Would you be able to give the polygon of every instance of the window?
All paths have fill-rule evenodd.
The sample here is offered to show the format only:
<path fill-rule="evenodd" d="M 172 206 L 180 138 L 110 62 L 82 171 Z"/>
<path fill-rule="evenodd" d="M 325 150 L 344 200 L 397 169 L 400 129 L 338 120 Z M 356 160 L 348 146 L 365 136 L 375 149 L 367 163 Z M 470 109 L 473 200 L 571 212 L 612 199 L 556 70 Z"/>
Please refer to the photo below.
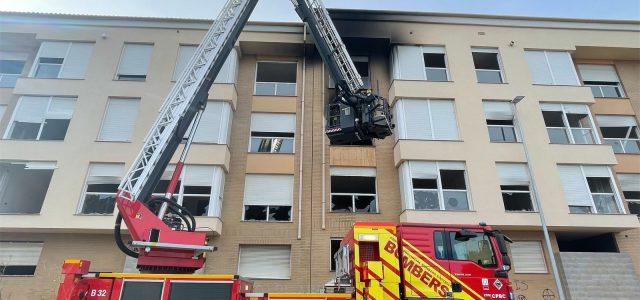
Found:
<path fill-rule="evenodd" d="M 598 143 L 594 131 L 588 106 L 581 104 L 566 104 L 540 103 L 550 142 L 556 144 L 594 144 Z"/>
<path fill-rule="evenodd" d="M 262 113 L 253 113 L 251 117 L 251 138 L 249 151 L 255 153 L 294 153 L 294 138 L 296 126 L 296 114 Z"/>
<path fill-rule="evenodd" d="M 619 172 L 618 177 L 623 194 L 627 202 L 629 208 L 629 212 L 640 216 L 640 174 L 620 174 Z"/>
<path fill-rule="evenodd" d="M 373 213 L 377 212 L 376 195 L 376 170 L 372 168 L 344 167 L 331 167 L 331 204 L 330 211 L 335 212 Z"/>
<path fill-rule="evenodd" d="M 574 65 L 569 52 L 561 51 L 527 50 L 525 52 L 525 56 L 528 63 L 532 78 L 533 84 L 564 85 L 580 85 L 578 79 Z"/>
<path fill-rule="evenodd" d="M 293 200 L 293 185 L 294 179 L 292 175 L 253 174 L 247 174 L 245 178 L 244 207 L 243 220 L 248 221 L 291 221 L 291 208 Z"/>
<path fill-rule="evenodd" d="M 176 202 L 186 208 L 189 212 L 195 216 L 205 216 L 220 217 L 223 197 L 225 174 L 221 166 L 192 165 L 185 165 L 180 176 L 178 184 L 174 193 L 174 198 Z M 161 177 L 160 181 L 153 191 L 155 196 L 163 197 L 167 191 L 167 188 L 175 168 L 175 165 L 169 165 Z"/>
<path fill-rule="evenodd" d="M 510 244 L 511 255 L 515 273 L 548 273 L 541 241 L 515 241 Z"/>
<path fill-rule="evenodd" d="M 136 121 L 138 117 L 140 99 L 134 99 L 110 98 L 107 105 L 106 111 L 99 134 L 98 139 L 100 141 L 131 141 L 132 136 Z"/>
<path fill-rule="evenodd" d="M 254 279 L 290 279 L 291 275 L 291 246 L 287 245 L 240 245 L 240 250 L 238 268 L 238 274 L 244 277 Z"/>
<path fill-rule="evenodd" d="M 584 85 L 590 87 L 595 98 L 596 97 L 617 98 L 626 97 L 616 71 L 614 65 L 594 65 L 582 64 L 577 66 L 582 78 Z"/>
<path fill-rule="evenodd" d="M 427 81 L 448 81 L 449 79 L 445 49 L 444 47 L 430 46 L 422 46 L 423 53 L 423 57 L 425 69 L 425 77 Z"/>
<path fill-rule="evenodd" d="M 297 62 L 258 62 L 257 67 L 255 89 L 255 95 L 282 96 L 296 96 L 296 90 Z"/>
<path fill-rule="evenodd" d="M 115 206 L 115 199 L 117 190 L 124 172 L 124 164 L 120 163 L 90 163 L 83 196 L 78 214 L 112 214 Z"/>
<path fill-rule="evenodd" d="M 148 69 L 150 63 L 153 45 L 147 44 L 143 44 L 125 43 L 122 52 L 116 76 L 116 80 L 125 80 L 142 81 L 146 80 Z"/>
<path fill-rule="evenodd" d="M 193 140 L 196 143 L 227 144 L 229 140 L 230 130 L 232 119 L 232 110 L 230 104 L 225 101 L 208 101 L 199 123 L 198 127 Z M 184 135 L 188 135 L 191 129 L 191 125 Z"/>
<path fill-rule="evenodd" d="M 23 70 L 27 57 L 27 53 L 9 52 L 0 51 L 0 88 L 7 87 L 14 87 L 18 78 L 22 74 Z"/>
<path fill-rule="evenodd" d="M 335 271 L 336 269 L 336 263 L 334 258 L 335 254 L 339 251 L 341 242 L 343 240 L 340 238 L 331 238 L 330 241 L 330 271 Z"/>
<path fill-rule="evenodd" d="M 235 83 L 236 79 L 238 63 L 238 59 L 236 50 L 232 49 L 224 64 L 218 74 L 214 82 L 217 83 Z M 173 81 L 177 81 L 186 67 L 189 61 L 195 53 L 198 46 L 196 45 L 180 45 L 178 51 L 175 69 L 172 78 Z"/>
<path fill-rule="evenodd" d="M 34 276 L 36 270 L 43 246 L 43 242 L 22 242 L 0 241 L 0 276 Z"/>
<path fill-rule="evenodd" d="M 530 189 L 530 184 L 529 173 L 526 164 L 512 163 L 496 163 L 497 168 L 500 181 L 500 186 L 503 200 L 506 211 L 535 211 L 532 201 L 532 197 Z"/>
<path fill-rule="evenodd" d="M 358 73 L 361 77 L 364 84 L 362 88 L 371 88 L 370 72 L 369 61 L 369 57 L 363 56 L 352 56 L 351 58 Z M 331 76 L 329 76 L 328 88 L 335 88 L 335 82 Z"/>
<path fill-rule="evenodd" d="M 453 101 L 449 100 L 431 100 L 399 99 L 394 106 L 394 115 L 396 118 L 396 133 L 397 139 L 439 140 L 458 140 L 457 120 Z"/>
<path fill-rule="evenodd" d="M 565 196 L 571 213 L 617 214 L 622 212 L 617 192 L 612 184 L 610 168 L 606 166 L 600 166 L 558 165 Z"/>
<path fill-rule="evenodd" d="M 483 101 L 484 110 L 489 133 L 490 141 L 493 142 L 517 142 L 518 138 L 514 122 L 514 115 L 513 106 L 510 102 L 502 101 Z"/>
<path fill-rule="evenodd" d="M 611 145 L 615 153 L 640 153 L 640 140 L 638 127 L 635 118 L 632 116 L 597 115 L 596 119 L 599 126 L 605 143 Z"/>
<path fill-rule="evenodd" d="M 479 83 L 504 83 L 504 78 L 500 58 L 498 53 L 498 49 L 484 48 L 472 48 L 472 56 L 473 58 L 476 76 Z"/>
<path fill-rule="evenodd" d="M 75 106 L 76 98 L 51 97 L 31 96 L 22 96 L 20 99 L 16 108 L 5 138 L 12 139 L 35 140 L 64 140 Z"/>
<path fill-rule="evenodd" d="M 2 161 L 0 164 L 0 198 L 2 201 L 0 204 L 0 213 L 17 214 L 39 214 L 46 195 L 54 170 L 56 166 L 55 162 L 30 162 L 8 161 Z"/>
<path fill-rule="evenodd" d="M 2 121 L 4 114 L 6 111 L 7 105 L 0 105 L 0 122 Z"/>
<path fill-rule="evenodd" d="M 405 209 L 426 210 L 449 210 L 454 211 L 459 210 L 468 211 L 470 208 L 466 183 L 466 177 L 465 166 L 463 162 L 441 162 L 419 161 L 407 161 L 400 166 L 400 181 L 402 193 L 401 193 Z"/>
<path fill-rule="evenodd" d="M 493 267 L 497 264 L 490 238 L 485 234 L 479 233 L 474 237 L 472 237 L 467 240 L 460 240 L 456 239 L 457 232 L 448 232 L 449 242 L 451 246 L 451 260 L 469 261 L 474 262 L 483 267 Z"/>
<path fill-rule="evenodd" d="M 392 53 L 392 73 L 393 79 L 406 80 L 448 81 L 450 80 L 450 75 L 448 69 L 448 63 L 445 48 L 441 46 L 414 46 L 398 45 L 393 48 Z"/>
<path fill-rule="evenodd" d="M 40 78 L 61 78 L 80 79 L 84 78 L 93 50 L 93 43 L 62 42 L 44 41 L 41 45 L 32 68 L 31 77 Z"/>

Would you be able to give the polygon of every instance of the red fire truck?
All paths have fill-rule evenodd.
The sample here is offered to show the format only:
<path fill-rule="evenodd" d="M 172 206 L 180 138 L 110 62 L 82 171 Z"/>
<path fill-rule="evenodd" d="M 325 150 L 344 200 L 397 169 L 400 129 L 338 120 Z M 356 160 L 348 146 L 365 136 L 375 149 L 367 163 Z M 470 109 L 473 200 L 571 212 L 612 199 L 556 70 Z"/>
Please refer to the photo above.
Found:
<path fill-rule="evenodd" d="M 63 267 L 64 279 L 59 288 L 57 300 L 209 300 L 323 299 L 328 300 L 351 299 L 359 300 L 444 299 L 514 299 L 507 277 L 510 263 L 505 244 L 509 238 L 485 225 L 444 225 L 415 223 L 357 222 L 342 241 L 340 250 L 336 254 L 336 278 L 325 285 L 325 293 L 312 294 L 296 293 L 256 293 L 250 280 L 234 275 L 93 273 L 89 273 L 90 261 L 76 259 L 65 260 Z"/>

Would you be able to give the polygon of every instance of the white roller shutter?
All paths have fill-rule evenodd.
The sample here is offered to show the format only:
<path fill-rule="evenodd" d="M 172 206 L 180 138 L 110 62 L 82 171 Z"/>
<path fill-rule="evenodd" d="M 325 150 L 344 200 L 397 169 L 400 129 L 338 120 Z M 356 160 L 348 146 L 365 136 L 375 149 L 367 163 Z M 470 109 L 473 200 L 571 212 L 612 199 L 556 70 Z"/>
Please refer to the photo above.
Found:
<path fill-rule="evenodd" d="M 28 58 L 28 54 L 26 53 L 21 52 L 5 51 L 0 51 L 0 60 L 13 60 L 26 61 Z"/>
<path fill-rule="evenodd" d="M 440 170 L 465 170 L 465 164 L 462 162 L 437 162 L 438 168 Z"/>
<path fill-rule="evenodd" d="M 430 121 L 428 100 L 401 99 L 396 103 L 396 107 L 398 107 L 398 113 L 396 114 L 399 118 L 398 125 L 399 126 L 398 131 L 400 134 L 400 139 L 432 139 L 433 134 Z"/>
<path fill-rule="evenodd" d="M 174 68 L 173 80 L 177 80 L 184 70 L 189 61 L 194 54 L 198 46 L 188 45 L 180 45 L 178 51 L 175 69 Z"/>
<path fill-rule="evenodd" d="M 589 114 L 589 109 L 587 105 L 583 104 L 562 104 L 566 112 L 566 113 L 581 114 Z"/>
<path fill-rule="evenodd" d="M 213 81 L 216 83 L 235 83 L 236 81 L 238 65 L 239 60 L 237 52 L 234 47 L 234 49 L 232 49 L 224 63 L 215 80 Z"/>
<path fill-rule="evenodd" d="M 221 212 L 224 192 L 225 178 L 225 171 L 220 166 L 215 166 L 213 176 L 209 209 L 208 214 L 210 216 L 217 217 L 221 217 Z"/>
<path fill-rule="evenodd" d="M 413 196 L 411 171 L 410 168 L 410 162 L 406 161 L 400 165 L 398 173 L 399 173 L 399 180 L 401 196 L 403 209 L 415 209 L 415 204 Z"/>
<path fill-rule="evenodd" d="M 565 51 L 546 51 L 547 56 L 548 60 L 554 80 L 554 84 L 559 85 L 579 85 L 578 79 L 575 70 L 571 57 L 569 53 Z"/>
<path fill-rule="evenodd" d="M 394 79 L 409 80 L 425 80 L 425 75 L 422 46 L 403 46 L 399 45 L 394 48 L 395 52 L 394 72 Z"/>
<path fill-rule="evenodd" d="M 229 121 L 231 112 L 230 103 L 223 101 L 208 101 L 194 138 L 194 142 L 225 144 L 227 143 L 228 132 L 229 128 Z"/>
<path fill-rule="evenodd" d="M 619 82 L 619 80 L 615 69 L 613 65 L 595 65 L 583 64 L 577 66 L 583 81 L 609 82 Z"/>
<path fill-rule="evenodd" d="M 566 202 L 571 206 L 592 206 L 590 195 L 590 192 L 585 179 L 582 173 L 580 166 L 560 165 L 558 167 L 564 191 Z"/>
<path fill-rule="evenodd" d="M 0 266 L 37 266 L 41 252 L 43 247 L 43 243 L 37 242 L 0 242 Z"/>
<path fill-rule="evenodd" d="M 525 57 L 527 61 L 532 78 L 533 84 L 553 84 L 553 79 L 546 58 L 544 51 L 534 51 L 527 50 L 525 53 Z"/>
<path fill-rule="evenodd" d="M 294 179 L 292 175 L 253 174 L 247 174 L 245 178 L 244 205 L 264 205 L 287 206 L 292 206 L 293 194 Z"/>
<path fill-rule="evenodd" d="M 22 96 L 16 109 L 14 120 L 18 122 L 39 123 L 43 121 L 45 114 L 48 105 L 49 97 Z"/>
<path fill-rule="evenodd" d="M 212 186 L 212 184 L 214 173 L 214 166 L 187 165 L 184 169 L 184 175 L 183 186 Z"/>
<path fill-rule="evenodd" d="M 415 178 L 420 179 L 433 179 L 437 178 L 438 173 L 437 166 L 435 162 L 420 161 L 410 161 L 409 164 L 411 179 Z"/>
<path fill-rule="evenodd" d="M 599 127 L 630 127 L 637 126 L 636 119 L 632 116 L 623 116 L 603 115 L 597 115 L 596 117 Z"/>
<path fill-rule="evenodd" d="M 48 110 L 45 117 L 47 119 L 71 119 L 73 114 L 76 101 L 76 98 L 69 98 L 53 97 Z"/>
<path fill-rule="evenodd" d="M 99 135 L 98 139 L 102 141 L 130 141 L 132 137 L 133 132 L 139 111 L 139 99 L 109 99 L 105 115 Z"/>
<path fill-rule="evenodd" d="M 296 125 L 296 114 L 264 113 L 252 113 L 251 118 L 251 131 L 262 132 L 276 132 L 281 133 L 285 132 L 290 133 L 295 133 Z"/>
<path fill-rule="evenodd" d="M 601 166 L 594 166 L 588 165 L 590 166 L 582 166 L 583 171 L 585 176 L 588 177 L 610 177 L 609 167 L 600 165 Z"/>
<path fill-rule="evenodd" d="M 65 57 L 62 68 L 60 72 L 60 77 L 65 78 L 82 79 L 85 75 L 87 67 L 91 58 L 92 53 L 94 44 L 92 43 L 77 43 L 73 42 L 75 43 L 71 43 L 69 51 L 67 56 Z"/>
<path fill-rule="evenodd" d="M 40 57 L 59 58 L 65 58 L 69 49 L 70 42 L 63 42 L 45 41 L 41 43 L 41 45 L 38 54 L 38 60 Z"/>
<path fill-rule="evenodd" d="M 118 184 L 121 180 L 121 178 L 124 172 L 124 164 L 118 163 L 92 163 L 89 167 L 89 173 L 87 179 L 87 184 Z"/>
<path fill-rule="evenodd" d="M 422 52 L 425 53 L 432 53 L 445 54 L 445 47 L 441 46 L 422 46 Z"/>
<path fill-rule="evenodd" d="M 515 273 L 548 273 L 541 242 L 537 241 L 515 241 L 509 245 L 510 247 Z"/>
<path fill-rule="evenodd" d="M 331 176 L 351 176 L 372 177 L 376 177 L 376 169 L 374 168 L 358 167 L 331 167 Z"/>
<path fill-rule="evenodd" d="M 438 140 L 457 140 L 458 138 L 457 122 L 454 105 L 453 101 L 445 100 L 430 100 L 430 111 L 433 129 L 433 139 Z"/>
<path fill-rule="evenodd" d="M 640 191 L 640 174 L 618 174 L 618 178 L 621 186 L 622 191 Z"/>
<path fill-rule="evenodd" d="M 238 266 L 238 274 L 243 277 L 259 279 L 290 279 L 291 275 L 291 247 L 287 245 L 241 245 Z"/>
<path fill-rule="evenodd" d="M 500 185 L 524 185 L 528 186 L 530 182 L 529 176 L 526 164 L 514 163 L 496 163 L 500 181 Z"/>
<path fill-rule="evenodd" d="M 57 168 L 56 162 L 40 161 L 34 161 L 30 162 L 25 163 L 25 170 L 53 170 Z"/>
<path fill-rule="evenodd" d="M 483 105 L 485 114 L 487 120 L 514 120 L 514 115 L 513 106 L 510 102 L 502 101 L 483 101 Z"/>
<path fill-rule="evenodd" d="M 143 44 L 125 44 L 123 50 L 122 56 L 119 65 L 118 74 L 123 75 L 146 75 L 150 63 L 153 45 Z"/>

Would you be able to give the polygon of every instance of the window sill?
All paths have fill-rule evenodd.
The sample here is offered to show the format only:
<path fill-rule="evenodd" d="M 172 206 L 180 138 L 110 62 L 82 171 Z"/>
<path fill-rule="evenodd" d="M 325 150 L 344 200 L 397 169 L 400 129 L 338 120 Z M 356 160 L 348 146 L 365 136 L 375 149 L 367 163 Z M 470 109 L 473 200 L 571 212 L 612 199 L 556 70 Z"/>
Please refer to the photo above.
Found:
<path fill-rule="evenodd" d="M 27 139 L 19 139 L 5 138 L 1 140 L 8 141 L 16 141 L 33 142 L 64 142 L 64 140 L 45 140 Z"/>
<path fill-rule="evenodd" d="M 263 154 L 276 155 L 280 155 L 293 156 L 295 155 L 295 151 L 294 153 L 280 153 L 262 152 L 254 152 L 248 151 L 249 154 Z"/>
<path fill-rule="evenodd" d="M 449 210 L 431 209 L 407 209 L 405 210 L 420 212 L 441 212 L 446 213 L 457 212 L 470 213 L 474 213 L 478 211 L 472 210 Z"/>
<path fill-rule="evenodd" d="M 630 155 L 635 156 L 640 155 L 640 153 L 620 153 L 614 152 L 615 155 Z"/>
<path fill-rule="evenodd" d="M 484 84 L 499 85 L 507 85 L 510 83 L 506 82 L 495 83 L 491 82 L 476 82 L 479 84 Z"/>
<path fill-rule="evenodd" d="M 602 100 L 630 100 L 630 98 L 628 97 L 596 97 L 594 96 L 595 99 Z"/>
<path fill-rule="evenodd" d="M 345 214 L 362 215 L 373 215 L 382 214 L 379 212 L 345 212 L 329 211 L 330 214 Z"/>
<path fill-rule="evenodd" d="M 586 87 L 581 85 L 576 85 L 558 84 L 546 84 L 532 83 L 532 85 L 537 86 L 546 86 L 551 87 L 556 86 L 573 87 Z"/>
<path fill-rule="evenodd" d="M 123 141 L 111 140 L 94 140 L 94 142 L 105 143 L 132 143 L 132 141 L 130 140 Z"/>
<path fill-rule="evenodd" d="M 18 79 L 34 79 L 39 80 L 37 79 L 54 80 L 72 80 L 76 81 L 85 80 L 85 78 L 48 78 L 30 77 L 21 77 Z"/>
<path fill-rule="evenodd" d="M 26 215 L 38 216 L 42 214 L 40 213 L 23 213 L 17 212 L 15 213 L 0 213 L 0 215 L 7 215 L 5 216 L 14 215 L 28 216 Z"/>
<path fill-rule="evenodd" d="M 537 214 L 540 212 L 536 211 L 509 211 L 505 210 L 505 213 L 523 214 Z"/>
<path fill-rule="evenodd" d="M 257 220 L 241 220 L 241 222 L 246 223 L 250 223 L 271 224 L 292 224 L 293 222 L 293 220 L 289 221 L 275 221 Z"/>
<path fill-rule="evenodd" d="M 491 141 L 490 139 L 490 143 L 501 144 L 523 144 L 522 141 Z"/>
<path fill-rule="evenodd" d="M 569 212 L 570 215 L 578 215 L 597 216 L 620 216 L 629 215 L 631 214 L 619 213 L 575 213 Z"/>
<path fill-rule="evenodd" d="M 268 97 L 281 97 L 296 98 L 299 96 L 297 95 L 274 95 L 268 94 L 270 95 L 253 94 L 253 96 Z"/>
<path fill-rule="evenodd" d="M 419 79 L 404 79 L 396 78 L 391 80 L 393 84 L 393 81 L 401 81 L 418 82 L 422 82 L 439 83 L 452 83 L 456 82 L 452 80 L 440 81 L 433 80 Z"/>
<path fill-rule="evenodd" d="M 145 82 L 148 80 L 146 79 L 142 80 L 128 79 L 120 79 L 114 78 L 113 81 L 120 82 Z"/>
<path fill-rule="evenodd" d="M 444 140 L 426 139 L 398 139 L 398 141 L 417 141 L 434 142 L 463 142 L 465 141 L 460 139 L 456 140 Z"/>
<path fill-rule="evenodd" d="M 103 216 L 114 216 L 114 214 L 113 213 L 105 214 L 97 214 L 99 213 L 89 214 L 75 213 L 74 216 L 88 217 Z"/>

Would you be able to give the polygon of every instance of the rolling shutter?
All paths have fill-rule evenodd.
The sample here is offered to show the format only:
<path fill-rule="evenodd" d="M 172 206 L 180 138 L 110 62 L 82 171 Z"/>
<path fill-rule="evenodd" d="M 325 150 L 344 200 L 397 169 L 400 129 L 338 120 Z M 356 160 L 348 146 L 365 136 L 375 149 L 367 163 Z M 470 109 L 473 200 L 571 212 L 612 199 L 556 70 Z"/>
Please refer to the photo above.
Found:
<path fill-rule="evenodd" d="M 513 106 L 510 102 L 502 101 L 483 101 L 483 105 L 486 119 L 489 120 L 514 120 L 514 115 Z"/>
<path fill-rule="evenodd" d="M 198 46 L 186 45 L 180 45 L 178 51 L 175 69 L 174 70 L 173 79 L 174 81 L 178 79 L 186 67 L 189 61 L 194 54 Z"/>
<path fill-rule="evenodd" d="M 92 43 L 77 43 L 73 42 L 75 43 L 71 43 L 69 51 L 67 55 L 64 60 L 62 68 L 60 72 L 60 77 L 65 78 L 82 79 L 85 75 L 87 67 L 91 58 L 92 53 L 94 44 Z"/>
<path fill-rule="evenodd" d="M 592 206 L 590 196 L 590 192 L 580 166 L 560 165 L 558 167 L 564 191 L 566 202 L 571 206 Z"/>
<path fill-rule="evenodd" d="M 496 163 L 500 181 L 500 185 L 524 185 L 529 186 L 530 182 L 529 176 L 526 164 L 514 163 Z"/>
<path fill-rule="evenodd" d="M 620 183 L 621 189 L 626 192 L 629 191 L 640 191 L 640 174 L 618 174 L 618 178 Z"/>
<path fill-rule="evenodd" d="M 139 108 L 138 110 L 140 99 L 109 99 L 107 108 L 98 139 L 102 141 L 130 141 L 132 137 L 133 131 L 138 116 Z"/>
<path fill-rule="evenodd" d="M 225 173 L 221 166 L 215 166 L 213 176 L 210 201 L 210 205 L 208 213 L 209 216 L 217 217 L 221 217 L 221 212 L 224 192 L 225 180 Z"/>
<path fill-rule="evenodd" d="M 436 179 L 438 174 L 436 162 L 419 161 L 412 161 L 408 163 L 410 168 L 411 179 L 415 178 L 420 179 Z"/>
<path fill-rule="evenodd" d="M 458 140 L 457 120 L 455 114 L 455 110 L 453 101 L 445 100 L 430 100 L 430 111 L 433 127 L 433 139 L 438 140 Z"/>
<path fill-rule="evenodd" d="M 229 103 L 224 101 L 208 101 L 197 129 L 194 139 L 195 142 L 207 143 L 226 144 L 228 135 L 231 110 Z"/>
<path fill-rule="evenodd" d="M 429 113 L 428 101 L 426 100 L 400 99 L 396 105 L 400 111 L 396 114 L 400 119 L 398 122 L 398 131 L 400 134 L 400 139 L 432 139 L 432 131 Z"/>
<path fill-rule="evenodd" d="M 553 77 L 555 85 L 579 85 L 575 71 L 575 68 L 572 61 L 569 53 L 565 51 L 546 51 L 546 53 Z"/>
<path fill-rule="evenodd" d="M 49 97 L 21 96 L 20 101 L 15 113 L 14 121 L 19 122 L 36 123 L 40 123 L 43 121 L 47 108 Z"/>
<path fill-rule="evenodd" d="M 116 184 L 120 183 L 122 176 L 124 172 L 124 164 L 116 163 L 92 163 L 89 167 L 89 173 L 87 179 L 87 184 Z"/>
<path fill-rule="evenodd" d="M 122 57 L 120 61 L 118 72 L 119 75 L 146 75 L 150 63 L 153 45 L 141 44 L 125 44 L 124 47 Z"/>
<path fill-rule="evenodd" d="M 596 115 L 596 119 L 600 127 L 630 127 L 637 126 L 635 118 L 632 116 L 623 116 L 603 115 Z"/>
<path fill-rule="evenodd" d="M 65 58 L 70 44 L 69 42 L 44 41 L 41 45 L 39 51 L 38 56 L 38 60 L 40 57 L 57 58 Z"/>
<path fill-rule="evenodd" d="M 556 103 L 540 103 L 541 110 L 546 111 L 562 111 L 562 104 Z"/>
<path fill-rule="evenodd" d="M 262 132 L 295 133 L 296 125 L 296 115 L 294 114 L 263 113 L 252 113 L 251 118 L 251 131 Z"/>
<path fill-rule="evenodd" d="M 619 82 L 619 80 L 615 69 L 613 65 L 587 65 L 583 64 L 577 66 L 583 81 L 608 82 Z"/>
<path fill-rule="evenodd" d="M 408 209 L 415 209 L 415 204 L 413 196 L 411 171 L 410 168 L 410 161 L 405 161 L 400 165 L 398 173 L 399 173 L 399 180 L 402 203 L 403 210 Z"/>
<path fill-rule="evenodd" d="M 245 178 L 244 205 L 264 205 L 287 206 L 292 206 L 293 194 L 294 179 L 292 175 L 253 174 L 247 174 Z"/>
<path fill-rule="evenodd" d="M 43 243 L 37 242 L 0 242 L 0 266 L 37 266 L 41 252 L 43 247 Z"/>
<path fill-rule="evenodd" d="M 581 114 L 589 114 L 589 109 L 587 105 L 583 104 L 562 104 L 566 112 L 566 113 Z"/>
<path fill-rule="evenodd" d="M 585 175 L 585 177 L 605 177 L 610 178 L 609 167 L 600 165 L 601 166 L 594 166 L 588 165 L 590 166 L 582 166 L 583 171 Z"/>
<path fill-rule="evenodd" d="M 409 80 L 425 80 L 425 75 L 422 46 L 397 46 L 394 48 L 395 56 L 394 54 L 395 61 L 393 66 L 394 68 L 393 75 L 394 73 L 394 79 Z"/>
<path fill-rule="evenodd" d="M 213 81 L 216 83 L 235 83 L 236 81 L 238 65 L 238 55 L 236 50 L 232 49 L 224 63 L 215 80 Z"/>
<path fill-rule="evenodd" d="M 76 101 L 76 98 L 67 98 L 53 97 L 50 105 L 45 117 L 47 119 L 71 119 L 73 114 Z"/>
<path fill-rule="evenodd" d="M 551 74 L 551 70 L 549 69 L 544 51 L 525 51 L 525 57 L 527 61 L 532 78 L 533 84 L 553 84 L 553 78 Z"/>
<path fill-rule="evenodd" d="M 290 279 L 291 275 L 290 265 L 291 247 L 278 245 L 240 245 L 240 256 L 238 266 L 238 272 L 240 276 L 259 279 Z"/>
<path fill-rule="evenodd" d="M 372 177 L 376 177 L 376 168 L 358 167 L 331 167 L 330 172 L 331 176 L 351 176 Z"/>
<path fill-rule="evenodd" d="M 547 268 L 541 243 L 538 241 L 515 241 L 510 244 L 511 255 L 513 260 L 514 268 L 515 273 L 547 273 Z"/>
<path fill-rule="evenodd" d="M 187 165 L 185 167 L 183 179 L 184 178 L 183 186 L 212 186 L 212 182 L 214 174 L 214 166 Z"/>

